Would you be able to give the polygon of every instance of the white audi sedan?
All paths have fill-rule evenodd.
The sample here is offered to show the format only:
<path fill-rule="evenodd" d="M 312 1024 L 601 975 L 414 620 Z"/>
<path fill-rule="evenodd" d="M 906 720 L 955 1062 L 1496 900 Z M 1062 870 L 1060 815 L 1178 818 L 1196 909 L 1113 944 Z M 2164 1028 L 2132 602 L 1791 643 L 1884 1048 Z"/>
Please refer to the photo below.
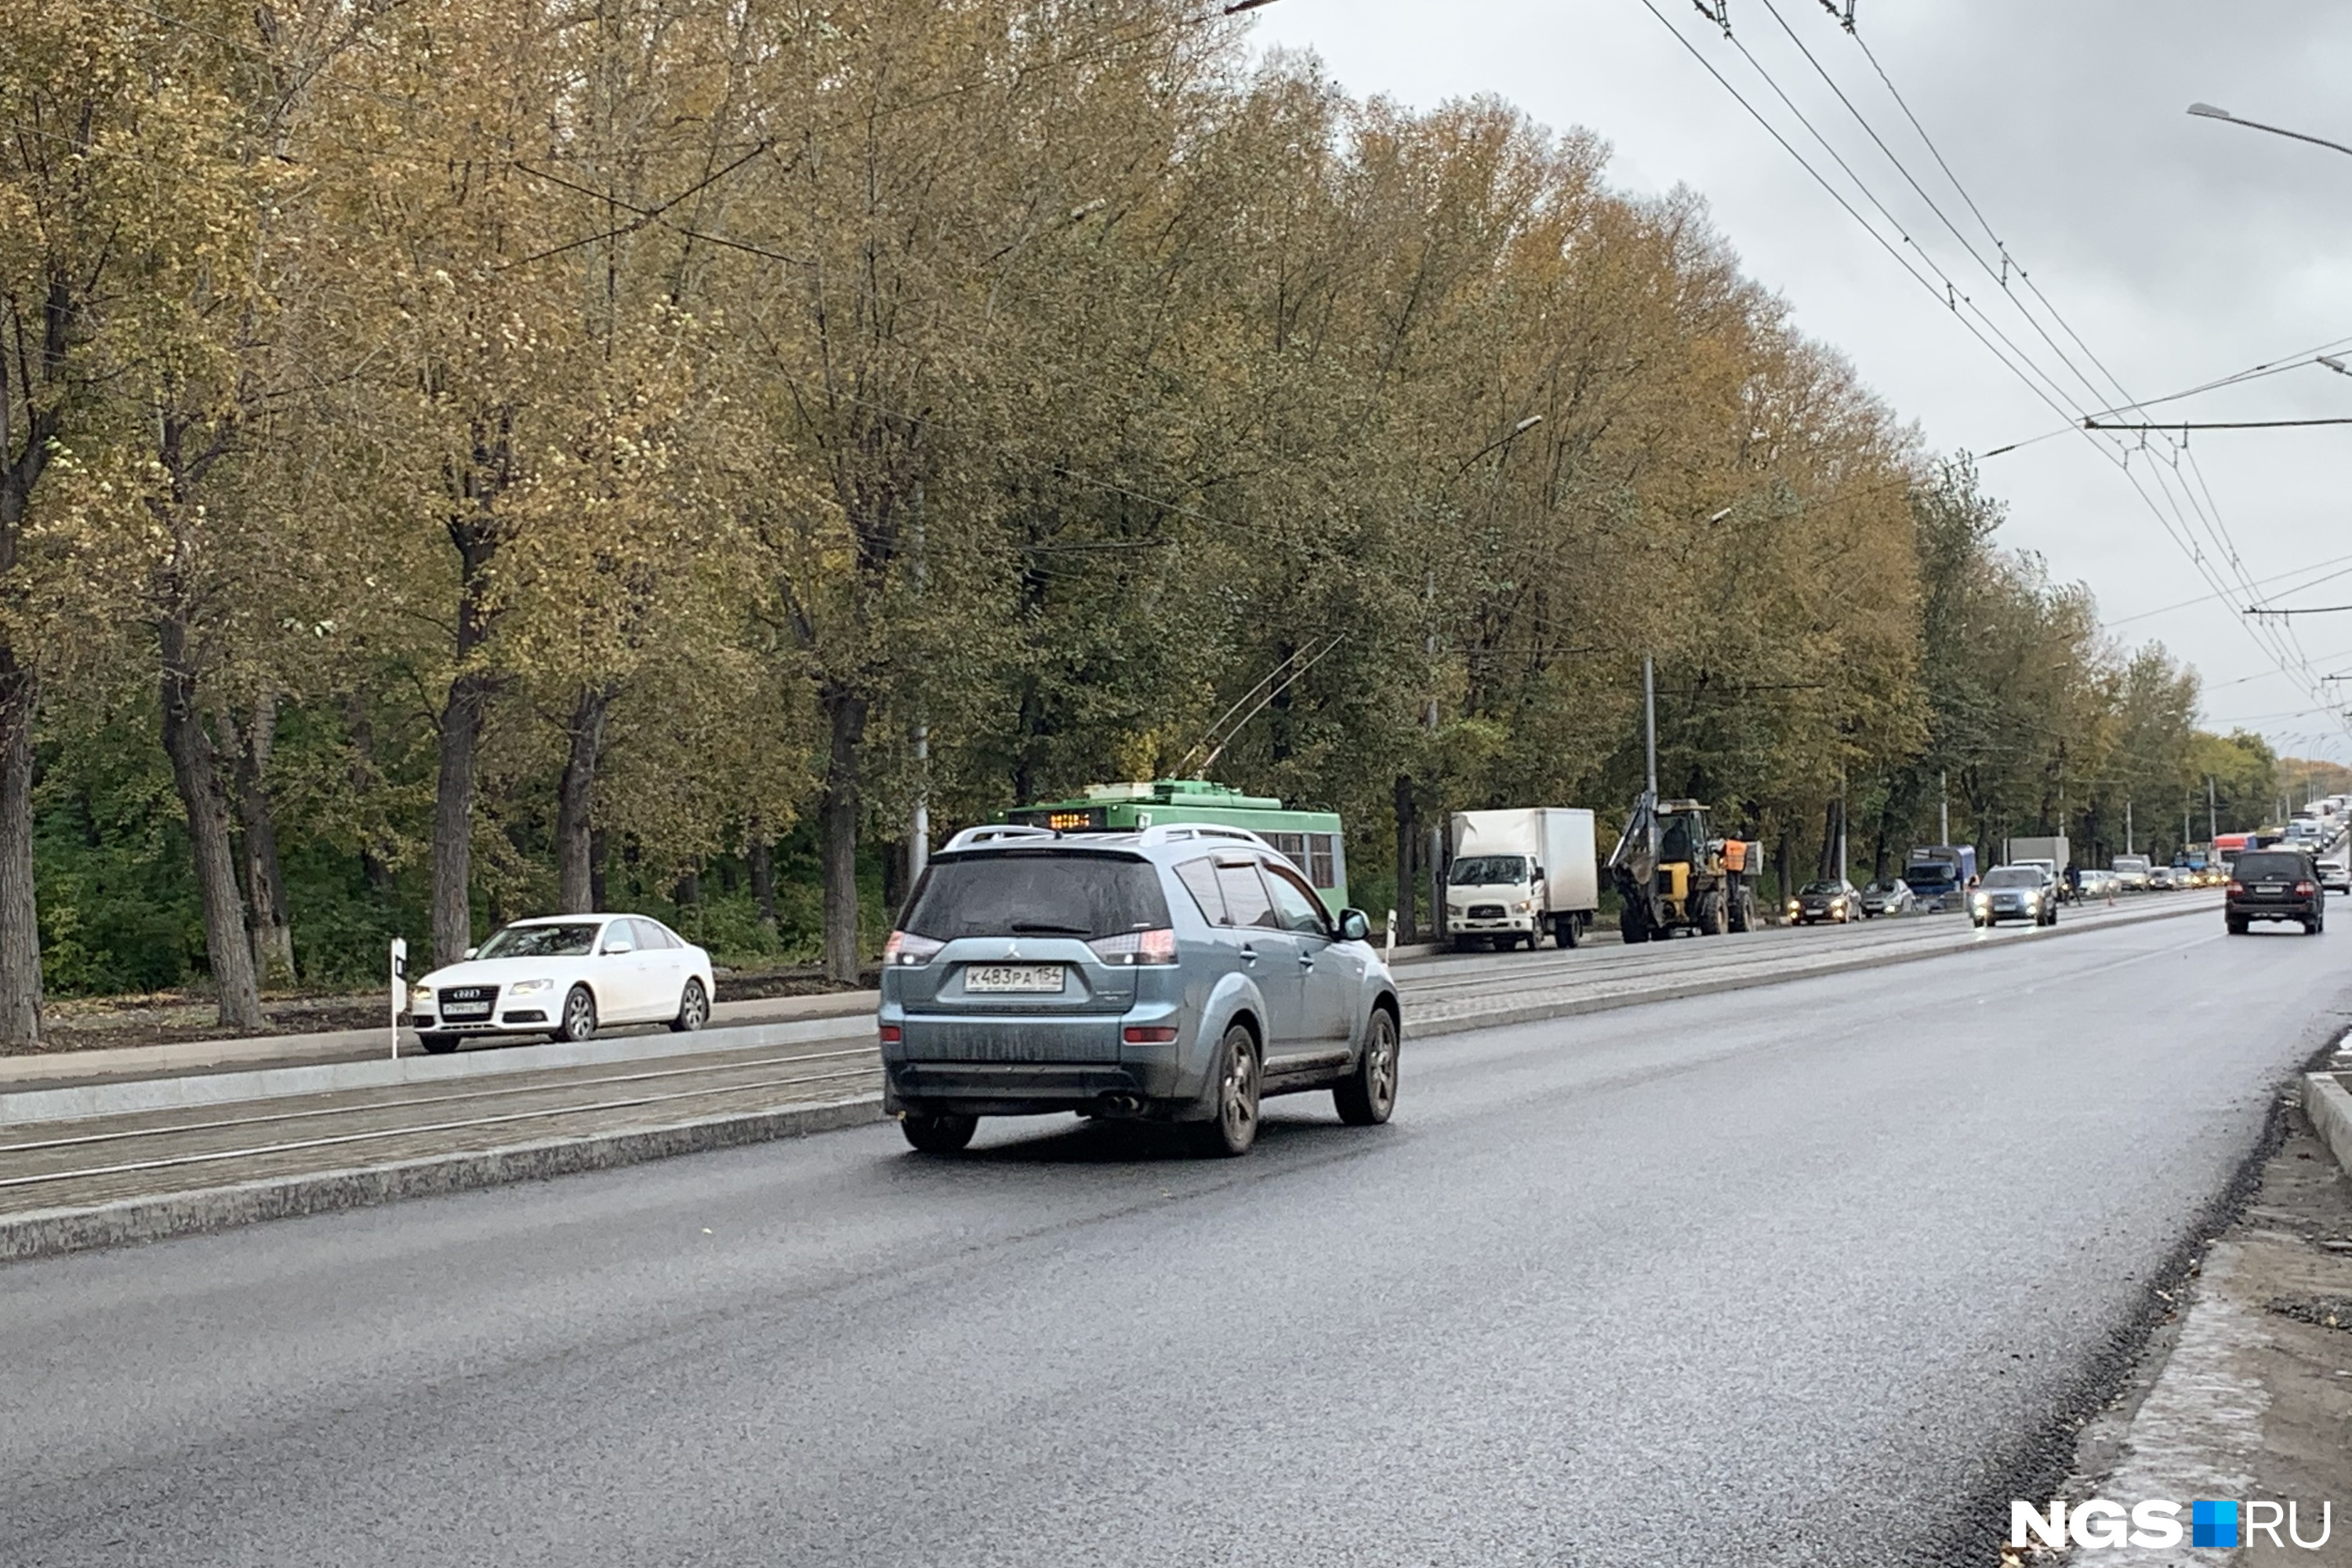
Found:
<path fill-rule="evenodd" d="M 543 1035 L 558 1042 L 587 1040 L 603 1025 L 659 1022 L 680 1033 L 700 1029 L 709 1017 L 713 983 L 709 955 L 649 918 L 631 914 L 537 918 L 506 925 L 460 963 L 422 976 L 409 993 L 412 1021 L 426 1051 L 452 1052 L 465 1037 L 485 1036 Z"/>

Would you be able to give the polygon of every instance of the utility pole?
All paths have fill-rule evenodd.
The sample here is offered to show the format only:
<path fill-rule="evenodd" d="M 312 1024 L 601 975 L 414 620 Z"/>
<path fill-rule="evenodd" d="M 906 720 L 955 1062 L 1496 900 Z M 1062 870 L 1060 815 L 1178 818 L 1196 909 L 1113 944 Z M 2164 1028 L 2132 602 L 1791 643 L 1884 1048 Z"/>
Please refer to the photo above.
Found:
<path fill-rule="evenodd" d="M 1948 847 L 1950 843 L 1948 807 L 1948 771 L 1945 770 L 1940 773 L 1939 793 L 1939 846 Z"/>
<path fill-rule="evenodd" d="M 1654 666 L 1653 656 L 1645 652 L 1643 667 L 1645 719 L 1646 784 L 1648 792 L 1654 802 L 1658 790 Z"/>
<path fill-rule="evenodd" d="M 2136 853 L 2134 846 L 2133 812 L 2132 803 L 2127 798 L 2126 805 L 2126 856 Z"/>
<path fill-rule="evenodd" d="M 1848 784 L 1846 765 L 1841 763 L 1838 823 L 1838 860 L 1839 879 L 1842 884 L 1847 882 L 1849 867 L 1848 860 L 1849 841 L 1848 824 Z"/>
<path fill-rule="evenodd" d="M 1433 938 L 1442 942 L 1445 940 L 1444 889 L 1444 812 L 1433 811 L 1427 833 L 1426 848 L 1430 919 Z M 1425 653 L 1431 683 L 1424 715 L 1424 729 L 1433 736 L 1438 727 L 1438 702 L 1434 685 L 1438 642 L 1434 616 L 1434 568 L 1425 573 L 1424 598 L 1426 624 Z"/>
<path fill-rule="evenodd" d="M 1657 755 L 1654 692 L 1654 657 L 1645 651 L 1643 664 L 1647 794 L 1650 808 L 1647 837 L 1650 863 L 1654 867 L 1660 847 L 1660 828 L 1656 809 L 1658 798 Z"/>
<path fill-rule="evenodd" d="M 2207 777 L 2209 803 L 2209 864 L 2213 855 L 2212 846 L 2218 838 L 2218 812 L 2215 782 L 2211 774 Z"/>
<path fill-rule="evenodd" d="M 928 763 L 929 752 L 927 719 L 919 714 L 912 728 L 911 742 L 915 775 L 915 795 L 911 812 L 906 850 L 907 884 L 909 895 L 928 868 L 929 826 Z M 926 583 L 923 486 L 919 479 L 914 486 L 910 546 L 912 582 L 918 598 L 921 597 Z"/>

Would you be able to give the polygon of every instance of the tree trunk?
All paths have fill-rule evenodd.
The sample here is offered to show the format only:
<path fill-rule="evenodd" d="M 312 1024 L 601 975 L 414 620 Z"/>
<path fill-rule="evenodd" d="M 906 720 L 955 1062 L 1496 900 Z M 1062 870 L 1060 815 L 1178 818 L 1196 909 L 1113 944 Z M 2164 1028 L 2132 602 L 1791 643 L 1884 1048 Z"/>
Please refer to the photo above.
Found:
<path fill-rule="evenodd" d="M 488 571 L 496 551 L 495 542 L 485 531 L 453 525 L 450 532 L 460 552 L 462 574 L 455 650 L 457 668 L 441 718 L 432 856 L 432 929 L 436 966 L 461 963 L 471 943 L 470 853 L 478 745 L 494 679 L 476 657 L 488 632 Z"/>
<path fill-rule="evenodd" d="M 1401 773 L 1394 780 L 1394 809 L 1397 833 L 1396 847 L 1397 885 L 1396 900 L 1399 921 L 1399 940 L 1407 944 L 1418 941 L 1414 913 L 1415 893 L 1414 858 L 1417 833 L 1417 818 L 1411 778 Z"/>
<path fill-rule="evenodd" d="M 453 680 L 440 722 L 439 760 L 432 848 L 432 914 L 436 967 L 460 963 L 472 944 L 470 906 L 470 843 L 478 746 L 489 682 L 484 671 L 467 670 Z"/>
<path fill-rule="evenodd" d="M 751 845 L 749 854 L 751 881 L 761 924 L 772 932 L 777 928 L 772 847 L 771 840 L 764 836 L 755 839 Z"/>
<path fill-rule="evenodd" d="M 186 625 L 175 615 L 167 615 L 157 624 L 161 658 L 162 738 L 186 817 L 221 1026 L 252 1034 L 264 1027 L 244 907 L 236 881 L 228 812 L 218 781 L 214 746 L 197 706 L 197 679 L 186 658 Z"/>
<path fill-rule="evenodd" d="M 380 785 L 380 774 L 375 763 L 373 725 L 364 700 L 355 691 L 346 693 L 343 701 L 347 736 L 351 746 L 350 782 L 355 800 L 363 800 Z M 362 842 L 359 851 L 361 868 L 370 889 L 380 900 L 389 901 L 395 893 L 394 877 L 389 862 L 373 843 Z"/>
<path fill-rule="evenodd" d="M 296 979 L 289 909 L 275 831 L 273 805 L 268 795 L 268 773 L 278 711 L 277 696 L 265 691 L 257 701 L 236 771 L 237 808 L 243 827 L 248 927 L 257 974 L 263 984 L 288 984 Z"/>
<path fill-rule="evenodd" d="M 593 828 L 590 837 L 590 882 L 592 909 L 600 910 L 610 907 L 607 895 L 608 835 L 604 828 Z"/>
<path fill-rule="evenodd" d="M 561 913 L 590 913 L 597 908 L 593 865 L 592 816 L 594 787 L 612 690 L 607 687 L 584 689 L 579 694 L 570 722 L 567 758 L 560 786 L 556 833 L 561 881 Z"/>
<path fill-rule="evenodd" d="M 32 672 L 16 664 L 12 647 L 0 639 L 0 1050 L 35 1049 L 41 1040 L 42 979 L 32 848 L 34 832 L 31 796 L 35 758 L 32 739 L 37 690 Z"/>
<path fill-rule="evenodd" d="M 862 971 L 856 871 L 856 836 L 860 806 L 859 748 L 868 715 L 867 700 L 837 688 L 829 688 L 823 696 L 832 740 L 820 810 L 824 940 L 823 950 L 826 977 L 838 984 L 856 985 Z"/>

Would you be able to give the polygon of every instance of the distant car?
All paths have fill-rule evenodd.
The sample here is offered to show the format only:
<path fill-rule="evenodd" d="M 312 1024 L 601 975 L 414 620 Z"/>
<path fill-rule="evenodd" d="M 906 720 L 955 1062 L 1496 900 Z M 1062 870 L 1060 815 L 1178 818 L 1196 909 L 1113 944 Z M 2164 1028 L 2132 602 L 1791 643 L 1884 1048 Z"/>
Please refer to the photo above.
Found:
<path fill-rule="evenodd" d="M 700 1029 L 709 1018 L 714 989 L 710 957 L 656 921 L 643 916 L 602 914 L 525 920 L 503 927 L 459 963 L 422 976 L 409 993 L 412 1021 L 426 1051 L 449 1053 L 467 1037 L 540 1034 L 560 1042 L 585 1041 L 605 1024 L 665 1023 L 680 1033 Z"/>
<path fill-rule="evenodd" d="M 2178 879 L 2182 874 L 2170 866 L 2158 865 L 2149 868 L 2147 887 L 2152 890 L 2173 890 L 2178 887 L 2186 885 Z"/>
<path fill-rule="evenodd" d="M 2046 872 L 2038 868 L 2020 865 L 1998 867 L 1987 873 L 1969 900 L 1972 923 L 1979 929 L 2011 920 L 2029 921 L 2038 926 L 2055 926 L 2059 915 L 2055 887 Z"/>
<path fill-rule="evenodd" d="M 2246 935 L 2252 921 L 2301 923 L 2307 934 L 2318 935 L 2324 928 L 2325 892 L 2314 859 L 2302 850 L 2282 847 L 2241 853 L 2225 892 L 2225 927 L 2231 935 Z"/>
<path fill-rule="evenodd" d="M 1860 894 L 1849 882 L 1835 879 L 1811 881 L 1801 888 L 1797 895 L 1788 900 L 1786 913 L 1790 925 L 1804 925 L 1823 922 L 1848 923 L 1859 910 Z"/>
<path fill-rule="evenodd" d="M 905 1139 L 924 1154 L 953 1154 L 970 1142 L 981 1117 L 1076 1112 L 1096 1118 L 1181 1123 L 1203 1153 L 1246 1154 L 1257 1136 L 1262 1097 L 1328 1089 L 1341 1121 L 1361 1127 L 1388 1121 L 1397 1094 L 1401 1018 L 1397 990 L 1360 910 L 1330 912 L 1292 863 L 1256 835 L 1234 828 L 1165 824 L 1136 832 L 1057 832 L 1030 826 L 967 828 L 930 860 L 886 948 L 877 1017 L 886 1110 L 899 1116 Z"/>
<path fill-rule="evenodd" d="M 2149 888 L 2152 869 L 2149 858 L 2144 856 L 2116 856 L 2112 862 L 2112 869 L 2119 880 L 2120 887 L 2126 890 L 2145 890 Z"/>
<path fill-rule="evenodd" d="M 1860 907 L 1865 918 L 1908 914 L 1916 908 L 1918 900 L 1910 886 L 1898 878 L 1870 883 L 1860 893 Z"/>
<path fill-rule="evenodd" d="M 2352 894 L 2352 862 L 2340 859 L 2328 859 L 2316 862 L 2319 881 L 2324 890 Z"/>

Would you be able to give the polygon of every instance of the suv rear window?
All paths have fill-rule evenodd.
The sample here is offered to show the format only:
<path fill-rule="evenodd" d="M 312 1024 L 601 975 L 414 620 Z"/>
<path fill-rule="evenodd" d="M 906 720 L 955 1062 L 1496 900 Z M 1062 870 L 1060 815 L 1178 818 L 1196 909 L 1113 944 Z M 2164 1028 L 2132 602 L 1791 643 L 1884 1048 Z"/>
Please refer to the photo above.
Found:
<path fill-rule="evenodd" d="M 1156 867 L 1143 860 L 1101 854 L 1016 850 L 934 858 L 899 924 L 909 932 L 941 942 L 976 936 L 1006 935 L 1066 936 L 1091 939 L 1135 931 L 1165 929 L 1171 923 Z"/>
<path fill-rule="evenodd" d="M 2307 876 L 2304 858 L 2298 855 L 2273 853 L 2245 853 L 2239 856 L 2234 871 L 2240 880 L 2294 880 Z"/>

